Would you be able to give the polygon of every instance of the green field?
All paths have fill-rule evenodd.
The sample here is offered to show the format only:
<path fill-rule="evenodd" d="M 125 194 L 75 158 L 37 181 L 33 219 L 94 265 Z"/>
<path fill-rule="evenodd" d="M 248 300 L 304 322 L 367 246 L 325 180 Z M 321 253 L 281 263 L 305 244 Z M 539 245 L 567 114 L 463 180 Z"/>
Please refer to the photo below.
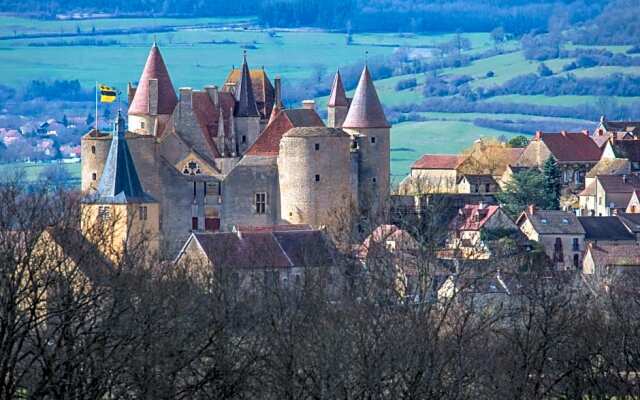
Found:
<path fill-rule="evenodd" d="M 18 179 L 23 179 L 27 181 L 36 181 L 41 179 L 43 173 L 49 169 L 61 168 L 68 173 L 69 177 L 74 180 L 79 180 L 81 177 L 80 163 L 71 163 L 67 164 L 63 163 L 12 163 L 10 164 L 0 164 L 0 178 L 9 180 Z"/>

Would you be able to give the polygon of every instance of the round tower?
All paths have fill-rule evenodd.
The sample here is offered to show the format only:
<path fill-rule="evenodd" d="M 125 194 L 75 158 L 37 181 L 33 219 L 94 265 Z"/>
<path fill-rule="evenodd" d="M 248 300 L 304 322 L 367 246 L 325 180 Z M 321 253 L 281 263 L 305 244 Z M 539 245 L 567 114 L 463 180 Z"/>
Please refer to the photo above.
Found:
<path fill-rule="evenodd" d="M 390 125 L 386 118 L 368 69 L 365 65 L 346 117 L 342 126 L 344 130 L 352 136 L 357 144 L 358 195 L 361 211 L 365 212 L 384 213 L 388 204 L 387 200 L 390 194 Z"/>
<path fill-rule="evenodd" d="M 291 129 L 282 137 L 277 161 L 280 187 L 280 210 L 282 219 L 294 224 L 309 224 L 315 226 L 330 225 L 338 213 L 350 205 L 351 198 L 350 183 L 350 150 L 351 138 L 342 129 L 321 127 L 303 127 Z"/>
<path fill-rule="evenodd" d="M 129 87 L 130 105 L 128 111 L 128 126 L 130 131 L 140 134 L 157 135 L 170 118 L 177 104 L 177 97 L 167 69 L 157 44 L 154 42 L 149 54 L 142 73 L 136 88 Z"/>
<path fill-rule="evenodd" d="M 107 133 L 92 130 L 81 138 L 81 191 L 92 193 L 97 189 L 111 145 L 111 135 Z"/>

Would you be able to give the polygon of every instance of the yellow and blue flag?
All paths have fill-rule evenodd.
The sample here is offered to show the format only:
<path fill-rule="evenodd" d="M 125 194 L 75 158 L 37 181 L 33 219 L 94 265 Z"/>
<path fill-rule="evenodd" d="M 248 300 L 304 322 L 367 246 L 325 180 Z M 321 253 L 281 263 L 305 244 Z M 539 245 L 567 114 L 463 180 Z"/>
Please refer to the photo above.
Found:
<path fill-rule="evenodd" d="M 117 92 L 115 88 L 110 87 L 103 84 L 99 84 L 100 98 L 100 102 L 103 103 L 110 103 L 114 102 L 117 98 Z"/>

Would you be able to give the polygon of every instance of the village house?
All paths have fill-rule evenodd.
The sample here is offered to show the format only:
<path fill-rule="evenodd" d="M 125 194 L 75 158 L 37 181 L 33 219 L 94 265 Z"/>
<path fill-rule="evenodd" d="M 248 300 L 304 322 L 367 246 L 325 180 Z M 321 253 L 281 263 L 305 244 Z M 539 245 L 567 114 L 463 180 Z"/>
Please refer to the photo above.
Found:
<path fill-rule="evenodd" d="M 457 185 L 459 177 L 457 170 L 458 166 L 464 161 L 464 155 L 425 154 L 411 166 L 411 172 L 400 185 L 402 191 L 408 194 L 435 193 L 456 193 L 458 188 Z"/>
<path fill-rule="evenodd" d="M 604 217 L 577 217 L 585 232 L 585 243 L 606 244 L 631 244 L 636 243 L 636 237 L 633 231 L 617 216 L 608 216 Z"/>
<path fill-rule="evenodd" d="M 277 287 L 286 288 L 302 287 L 306 279 L 317 278 L 327 279 L 335 288 L 339 288 L 339 273 L 335 269 L 335 250 L 330 241 L 323 232 L 304 225 L 286 225 L 265 227 L 238 227 L 231 232 L 193 232 L 189 237 L 173 262 L 184 265 L 193 270 L 201 268 L 214 273 L 221 279 L 228 279 L 233 290 L 254 291 L 264 288 L 268 289 Z"/>
<path fill-rule="evenodd" d="M 529 240 L 539 242 L 544 248 L 547 255 L 557 270 L 578 269 L 581 265 L 581 257 L 584 249 L 585 231 L 574 213 L 556 210 L 538 210 L 533 206 L 529 206 L 519 217 L 516 222 L 521 231 L 526 235 Z"/>
<path fill-rule="evenodd" d="M 640 191 L 640 176 L 622 174 L 624 175 L 599 175 L 595 177 L 594 182 L 590 183 L 583 191 L 579 193 L 580 214 L 586 216 L 610 216 L 622 212 L 635 213 L 640 211 L 640 205 L 638 194 Z"/>
<path fill-rule="evenodd" d="M 457 186 L 457 193 L 471 193 L 476 194 L 480 193 L 487 194 L 494 194 L 500 191 L 500 187 L 492 175 L 463 175 L 459 180 Z"/>
<path fill-rule="evenodd" d="M 636 135 L 633 139 L 619 140 L 613 137 L 604 144 L 602 155 L 602 159 L 606 159 L 610 160 L 617 159 L 627 159 L 630 163 L 630 169 L 631 173 L 640 173 L 640 137 Z"/>
<path fill-rule="evenodd" d="M 533 168 L 542 169 L 548 158 L 553 156 L 561 171 L 561 180 L 563 187 L 571 192 L 584 188 L 586 173 L 600 160 L 602 151 L 590 137 L 587 131 L 576 133 L 567 132 L 549 133 L 538 131 L 520 157 L 512 166 L 518 168 Z"/>
<path fill-rule="evenodd" d="M 592 136 L 595 140 L 596 137 L 610 137 L 611 134 L 619 134 L 614 137 L 621 139 L 633 139 L 640 136 L 640 122 L 636 121 L 609 121 L 603 114 L 600 118 L 599 123 Z"/>
<path fill-rule="evenodd" d="M 494 239 L 492 235 L 503 236 L 508 235 L 513 237 L 513 233 L 518 233 L 518 227 L 509 217 L 499 205 L 487 205 L 481 203 L 476 205 L 469 204 L 460 209 L 458 213 L 451 222 L 449 226 L 449 237 L 447 245 L 449 249 L 454 251 L 454 256 L 469 259 L 487 259 L 491 257 L 491 252 L 486 241 Z"/>
<path fill-rule="evenodd" d="M 605 283 L 617 276 L 631 273 L 635 274 L 640 273 L 640 244 L 616 244 L 588 243 L 583 262 L 583 274 L 605 279 Z"/>

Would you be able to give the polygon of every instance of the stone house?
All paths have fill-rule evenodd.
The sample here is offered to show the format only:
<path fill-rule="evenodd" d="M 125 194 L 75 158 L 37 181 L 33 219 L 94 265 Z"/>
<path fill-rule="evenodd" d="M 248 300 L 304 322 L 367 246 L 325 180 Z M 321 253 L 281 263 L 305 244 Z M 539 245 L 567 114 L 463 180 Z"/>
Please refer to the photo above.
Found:
<path fill-rule="evenodd" d="M 517 219 L 516 224 L 529 240 L 539 242 L 544 248 L 546 254 L 558 270 L 578 269 L 581 265 L 581 257 L 584 250 L 585 236 L 585 230 L 574 213 L 554 210 L 538 210 L 533 206 L 529 206 Z"/>
<path fill-rule="evenodd" d="M 491 252 L 486 243 L 485 235 L 497 232 L 518 232 L 518 227 L 504 211 L 499 205 L 485 205 L 483 202 L 478 204 L 469 204 L 460 209 L 449 225 L 449 238 L 447 244 L 448 248 L 454 250 L 458 257 L 469 259 L 487 259 L 491 257 Z"/>
<path fill-rule="evenodd" d="M 457 169 L 464 160 L 464 155 L 425 154 L 411 166 L 411 170 L 410 174 L 401 184 L 401 190 L 409 194 L 418 193 L 456 193 L 459 176 Z"/>
<path fill-rule="evenodd" d="M 464 175 L 458 180 L 457 187 L 457 193 L 490 194 L 494 194 L 500 191 L 500 187 L 492 175 Z"/>
<path fill-rule="evenodd" d="M 536 134 L 517 161 L 512 166 L 518 168 L 535 168 L 542 169 L 548 158 L 553 157 L 559 165 L 563 187 L 571 192 L 584 188 L 586 173 L 600 160 L 602 151 L 589 136 L 588 132 L 570 133 L 565 131 L 558 133 L 537 132 Z"/>
<path fill-rule="evenodd" d="M 227 279 L 232 289 L 243 291 L 257 291 L 263 288 L 292 288 L 303 285 L 306 279 L 319 278 L 326 279 L 335 291 L 341 289 L 340 275 L 335 264 L 335 250 L 330 241 L 323 232 L 304 225 L 290 225 L 286 226 L 254 227 L 239 227 L 231 232 L 193 232 L 186 241 L 174 261 L 175 264 L 182 264 L 191 269 L 205 268 L 223 279 Z"/>
<path fill-rule="evenodd" d="M 167 256 L 175 254 L 192 232 L 229 232 L 237 225 L 266 225 L 300 223 L 322 226 L 331 223 L 331 219 L 320 211 L 355 205 L 362 213 L 378 209 L 384 216 L 389 194 L 390 166 L 390 128 L 368 69 L 365 65 L 352 100 L 346 97 L 339 73 L 335 76 L 331 101 L 328 107 L 330 117 L 328 128 L 317 114 L 313 102 L 306 101 L 302 109 L 285 110 L 281 100 L 281 86 L 279 77 L 272 84 L 264 70 L 250 70 L 245 56 L 241 68 L 232 70 L 222 87 L 210 85 L 201 90 L 183 87 L 176 92 L 158 46 L 153 44 L 137 86 L 129 85 L 128 128 L 124 134 L 144 192 L 157 200 L 159 207 L 159 241 Z M 82 190 L 88 195 L 95 193 L 103 173 L 114 133 L 92 130 L 82 138 Z"/>

